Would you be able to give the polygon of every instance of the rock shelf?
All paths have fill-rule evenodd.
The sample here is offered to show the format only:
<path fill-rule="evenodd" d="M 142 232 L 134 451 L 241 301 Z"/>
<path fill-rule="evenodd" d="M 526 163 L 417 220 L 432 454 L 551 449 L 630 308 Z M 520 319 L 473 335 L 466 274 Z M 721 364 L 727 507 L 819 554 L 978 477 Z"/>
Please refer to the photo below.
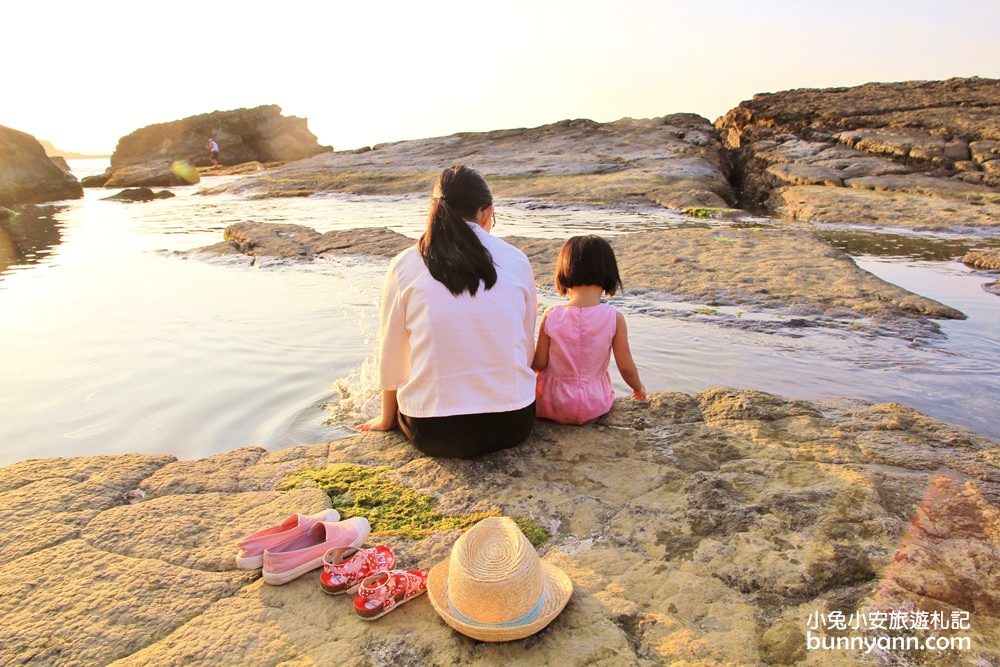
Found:
<path fill-rule="evenodd" d="M 473 462 L 422 457 L 399 433 L 369 433 L 339 441 L 270 452 L 250 447 L 195 461 L 136 455 L 31 460 L 0 468 L 0 613 L 0 654 L 6 662 L 57 665 L 200 665 L 375 664 L 592 665 L 871 664 L 872 656 L 850 651 L 807 652 L 805 634 L 810 613 L 891 611 L 968 612 L 969 629 L 948 633 L 970 637 L 972 649 L 948 653 L 911 652 L 896 655 L 916 663 L 991 664 L 1000 660 L 1000 587 L 995 574 L 1000 564 L 1000 454 L 996 444 L 896 404 L 874 405 L 856 400 L 797 401 L 763 393 L 719 388 L 695 394 L 654 394 L 647 403 L 618 399 L 611 413 L 594 424 L 575 428 L 540 421 L 526 444 Z M 315 572 L 279 588 L 264 584 L 258 573 L 235 570 L 235 544 L 241 536 L 295 512 L 311 513 L 330 506 L 330 498 L 315 487 L 275 491 L 296 472 L 341 463 L 391 467 L 394 481 L 434 497 L 445 515 L 489 511 L 531 518 L 550 533 L 539 553 L 571 575 L 576 590 L 567 608 L 544 632 L 522 641 L 493 645 L 474 642 L 447 627 L 421 598 L 372 624 L 354 617 L 348 598 L 323 594 Z M 376 530 L 371 540 L 390 542 L 406 567 L 429 568 L 446 557 L 459 531 L 446 529 L 419 540 L 380 536 Z"/>
<path fill-rule="evenodd" d="M 666 300 L 691 302 L 708 306 L 735 306 L 787 315 L 791 325 L 845 326 L 851 331 L 915 338 L 934 338 L 940 335 L 934 319 L 965 319 L 960 311 L 888 283 L 857 267 L 849 255 L 826 244 L 805 227 L 792 228 L 683 228 L 622 235 L 610 238 L 621 268 L 627 298 L 652 292 Z M 324 254 L 357 254 L 390 257 L 412 244 L 414 240 L 386 229 L 356 229 L 321 233 L 297 224 L 239 223 L 226 228 L 225 241 L 187 253 L 191 255 L 215 254 L 289 258 L 307 261 Z M 529 256 L 540 288 L 550 288 L 561 240 L 505 237 Z"/>

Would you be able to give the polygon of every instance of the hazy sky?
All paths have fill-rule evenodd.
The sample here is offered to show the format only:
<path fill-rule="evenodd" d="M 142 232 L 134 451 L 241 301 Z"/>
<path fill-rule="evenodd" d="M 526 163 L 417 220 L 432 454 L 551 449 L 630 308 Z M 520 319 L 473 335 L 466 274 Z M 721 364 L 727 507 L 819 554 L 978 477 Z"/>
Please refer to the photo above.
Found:
<path fill-rule="evenodd" d="M 3 3 L 0 78 L 0 124 L 49 140 L 65 151 L 112 152 L 119 138 L 143 126 L 213 111 L 278 103 L 287 115 L 305 116 L 320 141 L 341 150 L 387 141 L 545 124 L 570 117 L 600 121 L 692 111 L 713 120 L 755 93 L 806 87 L 850 86 L 867 82 L 976 76 L 1000 79 L 1000 0 L 832 0 L 826 3 L 809 0 L 612 0 L 525 0 L 437 2 L 203 0 L 171 3 L 35 0 Z"/>

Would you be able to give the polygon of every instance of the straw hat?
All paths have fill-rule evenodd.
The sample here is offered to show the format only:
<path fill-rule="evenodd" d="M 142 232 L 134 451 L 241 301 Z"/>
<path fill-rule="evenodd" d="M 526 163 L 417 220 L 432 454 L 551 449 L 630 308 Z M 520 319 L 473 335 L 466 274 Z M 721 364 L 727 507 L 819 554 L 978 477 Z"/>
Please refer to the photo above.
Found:
<path fill-rule="evenodd" d="M 553 565 L 542 561 L 533 547 L 514 522 L 507 517 L 491 517 L 481 521 L 459 537 L 453 547 L 450 558 L 432 568 L 428 578 L 428 595 L 434 608 L 447 624 L 461 633 L 480 641 L 499 642 L 525 638 L 542 630 L 563 610 L 572 593 L 572 583 L 565 573 Z"/>

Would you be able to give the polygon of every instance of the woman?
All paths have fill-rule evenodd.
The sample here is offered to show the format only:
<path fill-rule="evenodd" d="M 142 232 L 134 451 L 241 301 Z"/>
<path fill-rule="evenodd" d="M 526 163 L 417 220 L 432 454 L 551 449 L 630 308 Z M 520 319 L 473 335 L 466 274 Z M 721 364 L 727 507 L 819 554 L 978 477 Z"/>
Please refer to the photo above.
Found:
<path fill-rule="evenodd" d="M 490 233 L 495 223 L 492 195 L 483 177 L 475 170 L 459 165 L 443 171 L 434 188 L 426 229 L 416 245 L 398 254 L 390 264 L 382 297 L 380 351 L 381 415 L 359 426 L 359 430 L 389 430 L 398 426 L 420 451 L 432 456 L 470 458 L 520 444 L 528 437 L 534 416 L 535 375 L 532 368 L 537 297 L 532 269 L 525 254 Z"/>

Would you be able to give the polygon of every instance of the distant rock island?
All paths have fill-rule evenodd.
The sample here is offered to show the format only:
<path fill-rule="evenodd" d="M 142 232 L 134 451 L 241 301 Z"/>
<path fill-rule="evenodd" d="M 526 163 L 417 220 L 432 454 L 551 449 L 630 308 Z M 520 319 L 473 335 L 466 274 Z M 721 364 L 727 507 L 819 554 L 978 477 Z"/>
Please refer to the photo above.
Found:
<path fill-rule="evenodd" d="M 111 157 L 111 166 L 103 175 L 86 178 L 83 183 L 85 187 L 165 187 L 198 183 L 197 171 L 191 167 L 206 167 L 212 164 L 208 143 L 211 137 L 219 144 L 219 164 L 234 165 L 250 162 L 282 162 L 298 160 L 333 149 L 321 145 L 307 127 L 307 119 L 283 116 L 279 106 L 270 105 L 255 108 L 213 112 L 141 128 L 122 138 Z"/>
<path fill-rule="evenodd" d="M 70 151 L 65 151 L 58 148 L 48 141 L 39 139 L 39 142 L 42 146 L 46 154 L 50 157 L 60 157 L 64 159 L 93 159 L 110 158 L 109 154 L 88 154 Z"/>

